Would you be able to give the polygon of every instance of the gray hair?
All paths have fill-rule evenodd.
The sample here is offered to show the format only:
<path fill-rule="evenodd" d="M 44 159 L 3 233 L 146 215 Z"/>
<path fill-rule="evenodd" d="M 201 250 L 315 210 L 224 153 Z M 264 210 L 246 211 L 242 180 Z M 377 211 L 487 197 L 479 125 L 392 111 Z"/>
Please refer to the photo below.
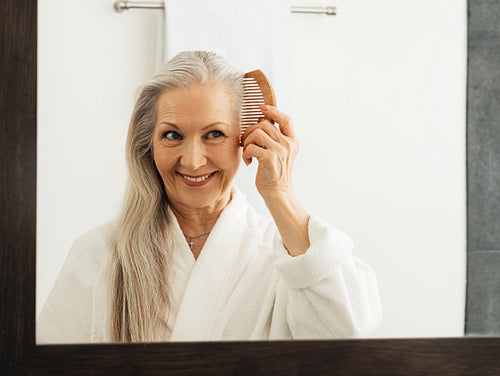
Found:
<path fill-rule="evenodd" d="M 212 52 L 204 51 L 184 51 L 177 55 L 164 65 L 150 83 L 146 84 L 144 88 L 150 84 L 154 83 L 165 90 L 176 87 L 180 87 L 185 88 L 194 83 L 207 84 L 223 84 L 229 89 L 233 101 L 232 105 L 236 116 L 239 118 L 241 107 L 241 102 L 243 95 L 243 73 L 231 66 L 221 57 Z"/>
<path fill-rule="evenodd" d="M 156 175 L 156 169 L 153 162 L 152 151 L 153 137 L 156 120 L 158 99 L 163 92 L 173 88 L 185 88 L 196 83 L 203 84 L 220 84 L 226 86 L 231 94 L 233 111 L 238 122 L 240 121 L 241 105 L 243 94 L 243 73 L 230 66 L 223 58 L 212 52 L 202 51 L 184 51 L 175 56 L 165 64 L 152 80 L 144 84 L 140 89 L 130 124 L 127 142 L 127 161 L 132 180 L 136 178 L 137 168 L 148 173 L 150 178 Z"/>
<path fill-rule="evenodd" d="M 168 200 L 161 177 L 156 168 L 153 157 L 152 146 L 157 114 L 157 103 L 161 94 L 172 88 L 185 88 L 193 84 L 218 84 L 225 85 L 231 94 L 233 110 L 238 121 L 240 120 L 241 104 L 243 93 L 243 74 L 232 67 L 222 58 L 214 53 L 203 51 L 186 51 L 180 53 L 166 63 L 153 79 L 140 87 L 130 122 L 126 146 L 126 156 L 129 173 L 129 177 L 122 210 L 111 243 L 112 255 L 110 267 L 111 289 L 112 298 L 109 319 L 110 338 L 113 342 L 146 341 L 161 340 L 157 337 L 159 332 L 164 332 L 169 304 L 168 290 L 169 276 L 171 274 L 169 222 L 166 209 L 168 204 Z"/>

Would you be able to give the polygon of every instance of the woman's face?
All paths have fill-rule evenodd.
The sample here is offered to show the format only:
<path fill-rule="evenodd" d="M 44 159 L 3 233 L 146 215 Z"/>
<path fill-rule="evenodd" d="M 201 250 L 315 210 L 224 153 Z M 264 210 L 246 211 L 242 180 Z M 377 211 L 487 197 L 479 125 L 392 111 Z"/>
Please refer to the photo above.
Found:
<path fill-rule="evenodd" d="M 162 178 L 169 201 L 176 209 L 222 209 L 229 201 L 232 181 L 239 166 L 241 155 L 241 149 L 239 145 L 239 123 L 232 110 L 232 99 L 228 89 L 220 85 L 204 85 L 194 84 L 186 88 L 174 88 L 163 93 L 159 98 L 157 109 L 157 122 L 155 126 L 153 145 L 155 165 Z"/>

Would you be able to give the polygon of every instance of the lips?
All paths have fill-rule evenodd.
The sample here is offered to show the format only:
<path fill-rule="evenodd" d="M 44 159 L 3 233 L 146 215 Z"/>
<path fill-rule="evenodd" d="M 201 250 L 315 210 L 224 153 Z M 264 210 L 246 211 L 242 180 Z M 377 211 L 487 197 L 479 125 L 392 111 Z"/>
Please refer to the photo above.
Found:
<path fill-rule="evenodd" d="M 205 184 L 209 182 L 216 172 L 212 172 L 207 174 L 194 176 L 178 173 L 181 178 L 181 180 L 185 182 L 187 185 L 192 186 L 200 186 Z"/>

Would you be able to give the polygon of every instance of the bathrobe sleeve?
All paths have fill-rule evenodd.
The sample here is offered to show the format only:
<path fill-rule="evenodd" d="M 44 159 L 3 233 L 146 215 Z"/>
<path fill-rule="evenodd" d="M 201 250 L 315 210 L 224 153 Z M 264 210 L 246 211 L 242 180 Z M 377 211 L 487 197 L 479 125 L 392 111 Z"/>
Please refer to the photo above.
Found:
<path fill-rule="evenodd" d="M 106 240 L 103 236 L 109 226 L 104 226 L 92 230 L 77 239 L 70 250 L 63 266 L 36 322 L 36 344 L 77 343 L 88 343 L 93 342 L 93 335 L 95 315 L 95 293 L 94 288 L 100 275 L 106 250 Z"/>
<path fill-rule="evenodd" d="M 381 306 L 375 274 L 371 267 L 352 255 L 353 243 L 347 235 L 323 222 L 315 216 L 311 216 L 308 227 L 310 247 L 305 254 L 292 258 L 285 249 L 279 236 L 275 236 L 275 265 L 281 277 L 277 287 L 276 307 L 284 306 L 286 321 L 292 337 L 296 339 L 327 338 L 354 338 L 366 335 L 375 329 L 381 323 Z"/>

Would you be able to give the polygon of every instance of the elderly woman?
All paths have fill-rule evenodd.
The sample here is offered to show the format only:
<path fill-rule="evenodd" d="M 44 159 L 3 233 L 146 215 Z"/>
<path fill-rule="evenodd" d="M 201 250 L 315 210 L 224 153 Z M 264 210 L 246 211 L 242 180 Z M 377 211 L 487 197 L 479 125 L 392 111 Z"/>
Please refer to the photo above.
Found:
<path fill-rule="evenodd" d="M 156 76 L 142 87 L 131 119 L 127 142 L 127 156 L 129 179 L 122 212 L 117 220 L 92 230 L 76 241 L 37 322 L 37 342 L 44 343 L 292 339 L 321 338 L 346 338 L 366 335 L 380 323 L 381 311 L 375 276 L 371 268 L 351 254 L 353 244 L 346 235 L 307 213 L 297 201 L 291 185 L 291 172 L 298 145 L 290 118 L 272 106 L 261 106 L 266 119 L 248 128 L 240 138 L 240 111 L 242 96 L 242 75 L 213 53 L 197 51 L 181 53 L 168 62 Z M 262 217 L 253 210 L 242 193 L 232 183 L 242 158 L 247 165 L 257 160 L 258 168 L 255 184 L 273 218 Z"/>

